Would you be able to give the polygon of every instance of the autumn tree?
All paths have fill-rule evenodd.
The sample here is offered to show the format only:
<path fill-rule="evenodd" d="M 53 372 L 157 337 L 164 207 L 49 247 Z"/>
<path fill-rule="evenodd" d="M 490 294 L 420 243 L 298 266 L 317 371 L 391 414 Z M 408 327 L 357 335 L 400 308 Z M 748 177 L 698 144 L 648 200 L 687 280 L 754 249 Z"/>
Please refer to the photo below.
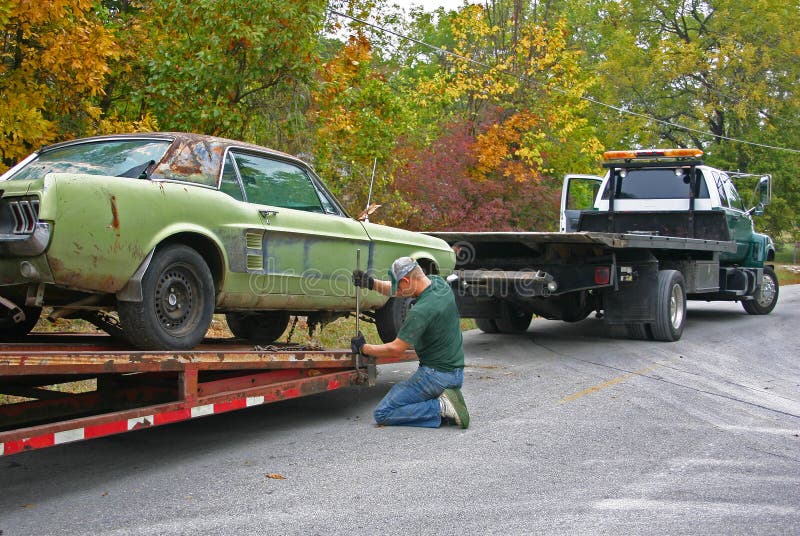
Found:
<path fill-rule="evenodd" d="M 389 158 L 398 140 L 413 123 L 413 112 L 405 98 L 387 84 L 387 75 L 374 65 L 371 43 L 363 33 L 358 32 L 349 38 L 333 58 L 322 66 L 317 76 L 317 82 L 311 94 L 312 104 L 309 113 L 315 132 L 314 162 L 317 170 L 335 192 L 355 214 L 365 207 L 372 170 L 377 161 L 381 167 L 376 175 L 376 189 L 385 194 L 391 179 L 390 167 L 394 164 Z"/>
<path fill-rule="evenodd" d="M 95 130 L 102 114 L 97 104 L 102 95 L 106 77 L 110 71 L 109 63 L 121 54 L 112 32 L 107 29 L 94 0 L 43 0 L 38 2 L 7 0 L 0 9 L 0 120 L 0 167 L 9 166 L 43 144 L 56 140 L 73 137 Z"/>
<path fill-rule="evenodd" d="M 304 88 L 316 66 L 318 35 L 322 27 L 325 0 L 287 2 L 280 0 L 245 0 L 233 2 L 222 0 L 151 0 L 142 16 L 146 18 L 149 35 L 143 54 L 145 83 L 137 95 L 142 108 L 153 111 L 164 129 L 185 130 L 251 140 L 289 150 L 286 133 L 293 125 L 288 119 L 302 117 L 304 104 L 296 101 L 306 93 Z"/>

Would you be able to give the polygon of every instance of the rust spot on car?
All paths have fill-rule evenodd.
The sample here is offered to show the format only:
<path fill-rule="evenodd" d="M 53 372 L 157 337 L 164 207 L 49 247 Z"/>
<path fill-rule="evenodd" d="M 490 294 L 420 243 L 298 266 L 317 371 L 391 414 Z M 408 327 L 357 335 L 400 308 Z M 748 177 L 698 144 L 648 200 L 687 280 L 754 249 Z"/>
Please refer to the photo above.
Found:
<path fill-rule="evenodd" d="M 116 230 L 118 237 L 119 235 L 119 227 L 120 223 L 118 210 L 116 202 L 116 197 L 112 195 L 110 199 L 112 216 L 112 220 L 111 227 Z"/>

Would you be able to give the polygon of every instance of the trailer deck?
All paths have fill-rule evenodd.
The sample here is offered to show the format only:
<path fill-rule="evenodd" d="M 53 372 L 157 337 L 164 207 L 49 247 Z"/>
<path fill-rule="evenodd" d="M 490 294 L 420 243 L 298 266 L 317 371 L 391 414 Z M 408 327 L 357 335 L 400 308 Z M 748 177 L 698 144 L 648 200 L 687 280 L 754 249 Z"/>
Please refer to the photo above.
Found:
<path fill-rule="evenodd" d="M 157 351 L 134 351 L 103 335 L 31 334 L 21 342 L 0 344 L 0 394 L 19 397 L 10 403 L 0 404 L 0 456 L 180 421 L 333 390 L 347 386 L 374 382 L 376 365 L 417 360 L 412 351 L 397 359 L 372 359 L 354 355 L 348 350 L 310 349 L 287 345 L 273 345 L 263 348 L 232 340 L 207 340 L 195 350 L 185 352 Z M 79 393 L 62 392 L 51 386 L 82 381 L 95 388 Z"/>

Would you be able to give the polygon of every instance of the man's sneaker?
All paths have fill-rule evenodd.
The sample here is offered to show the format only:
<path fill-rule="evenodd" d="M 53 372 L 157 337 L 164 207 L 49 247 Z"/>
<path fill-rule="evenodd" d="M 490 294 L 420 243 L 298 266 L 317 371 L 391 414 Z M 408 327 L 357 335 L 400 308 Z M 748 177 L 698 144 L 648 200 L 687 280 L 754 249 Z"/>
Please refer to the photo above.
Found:
<path fill-rule="evenodd" d="M 465 429 L 469 427 L 469 414 L 460 389 L 446 389 L 439 398 L 443 417 L 453 419 L 457 425 Z"/>

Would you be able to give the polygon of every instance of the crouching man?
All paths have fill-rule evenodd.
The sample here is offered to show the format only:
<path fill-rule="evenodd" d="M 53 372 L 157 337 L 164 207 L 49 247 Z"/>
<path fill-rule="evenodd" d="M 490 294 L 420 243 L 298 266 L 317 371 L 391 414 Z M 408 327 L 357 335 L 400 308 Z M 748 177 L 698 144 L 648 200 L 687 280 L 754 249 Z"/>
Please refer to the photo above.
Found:
<path fill-rule="evenodd" d="M 460 319 L 452 291 L 445 280 L 436 275 L 426 276 L 415 260 L 409 257 L 401 257 L 394 261 L 389 271 L 390 281 L 379 280 L 360 270 L 353 272 L 354 285 L 390 296 L 416 298 L 416 303 L 410 310 L 395 340 L 386 344 L 367 344 L 361 332 L 350 341 L 353 352 L 376 357 L 397 357 L 413 346 L 419 358 L 419 368 L 411 377 L 393 386 L 374 411 L 375 419 L 379 425 L 400 425 L 426 427 L 439 427 L 446 419 L 466 429 L 469 424 L 469 415 L 460 388 L 463 382 L 464 357 Z"/>

